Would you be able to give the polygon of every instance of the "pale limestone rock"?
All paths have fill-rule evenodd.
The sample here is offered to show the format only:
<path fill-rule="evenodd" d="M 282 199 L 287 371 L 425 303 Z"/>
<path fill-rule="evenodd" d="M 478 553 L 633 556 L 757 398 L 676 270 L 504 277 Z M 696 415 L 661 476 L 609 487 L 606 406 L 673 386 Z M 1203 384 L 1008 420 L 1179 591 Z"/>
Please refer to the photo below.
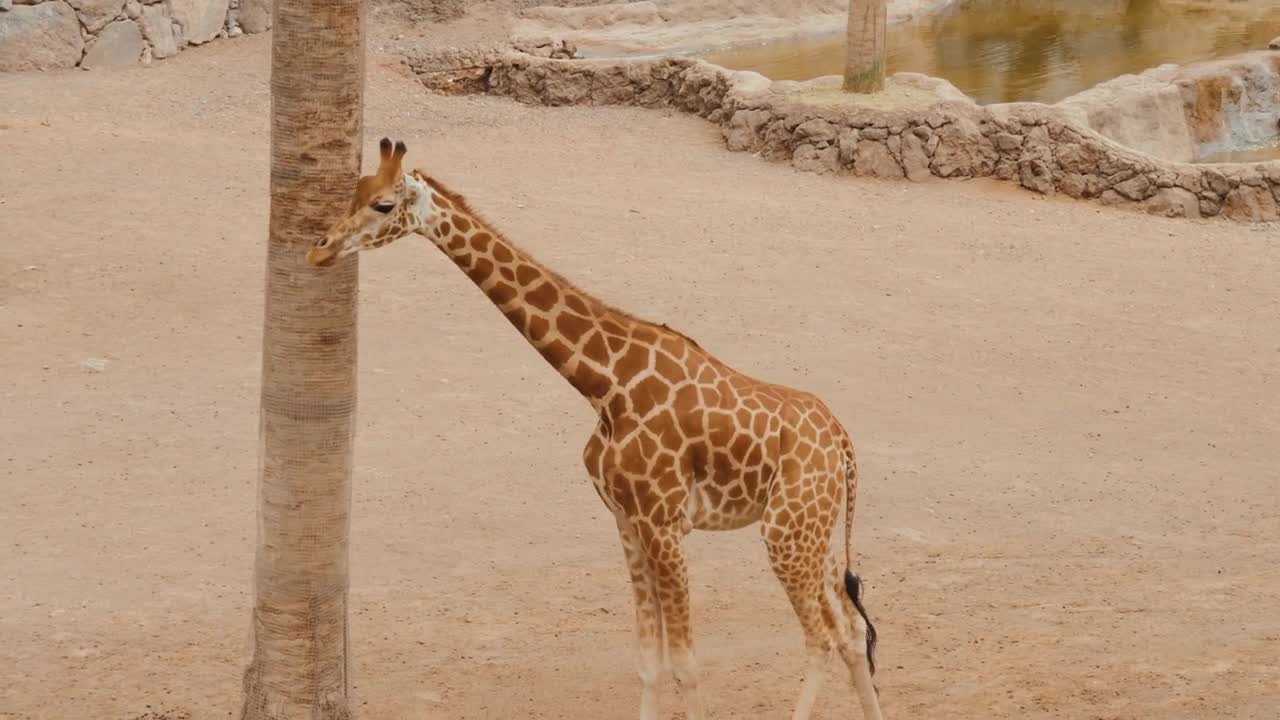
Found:
<path fill-rule="evenodd" d="M 865 176 L 871 176 L 886 179 L 902 179 L 905 175 L 902 168 L 894 158 L 884 143 L 871 140 L 863 140 L 858 143 L 856 153 L 854 170 L 856 175 Z"/>
<path fill-rule="evenodd" d="M 108 25 L 98 34 L 96 42 L 90 47 L 81 63 L 81 67 L 88 69 L 116 66 L 127 66 L 137 64 L 141 57 L 144 44 L 142 34 L 137 24 L 130 20 L 121 20 Z"/>
<path fill-rule="evenodd" d="M 1230 189 L 1230 184 L 1226 176 L 1221 172 L 1213 168 L 1206 168 L 1202 175 L 1202 185 L 1214 193 L 1220 196 L 1224 196 Z"/>
<path fill-rule="evenodd" d="M 845 166 L 853 164 L 856 154 L 857 146 L 861 138 L 860 130 L 846 127 L 841 129 L 838 134 L 837 142 L 839 149 L 839 159 L 841 164 Z"/>
<path fill-rule="evenodd" d="M 91 33 L 96 33 L 118 17 L 122 12 L 126 0 L 66 0 L 70 5 L 75 8 L 85 28 Z"/>
<path fill-rule="evenodd" d="M 833 145 L 821 148 L 809 143 L 805 143 L 797 147 L 792 159 L 793 166 L 799 170 L 824 174 L 836 172 L 839 168 L 838 148 Z"/>
<path fill-rule="evenodd" d="M 1168 187 L 1159 189 L 1144 205 L 1144 209 L 1151 214 L 1174 218 L 1182 217 L 1189 218 L 1200 218 L 1200 207 L 1199 200 L 1195 194 L 1179 187 Z"/>
<path fill-rule="evenodd" d="M 156 59 L 164 59 L 177 54 L 180 50 L 173 32 L 174 28 L 171 18 L 166 14 L 166 8 L 162 5 L 152 5 L 144 7 L 140 21 L 140 27 L 144 36 L 151 46 L 152 56 Z"/>
<path fill-rule="evenodd" d="M 228 0 L 167 0 L 172 18 L 181 26 L 183 39 L 190 44 L 199 45 L 214 39 L 223 28 L 228 8 Z"/>
<path fill-rule="evenodd" d="M 821 146 L 832 143 L 836 138 L 836 130 L 832 124 L 822 119 L 813 119 L 800 124 L 795 130 L 794 134 L 797 141 L 811 142 Z"/>
<path fill-rule="evenodd" d="M 1022 186 L 1039 193 L 1047 195 L 1053 195 L 1055 190 L 1052 173 L 1048 163 L 1038 158 L 1028 158 L 1019 162 L 1019 179 Z"/>
<path fill-rule="evenodd" d="M 35 6 L 17 6 L 6 12 L 0 24 L 0 72 L 32 70 L 43 70 L 74 67 L 80 61 L 84 46 L 80 24 L 73 9 L 67 4 L 58 0 L 51 0 Z"/>
<path fill-rule="evenodd" d="M 1229 219 L 1246 222 L 1269 221 L 1280 220 L 1280 209 L 1272 193 L 1264 189 L 1242 185 L 1231 191 L 1227 196 L 1222 207 L 1222 214 Z"/>
<path fill-rule="evenodd" d="M 932 172 L 929 167 L 930 161 L 925 148 L 925 142 L 916 133 L 910 133 L 902 136 L 902 164 L 907 178 L 914 182 L 922 182 L 932 178 Z"/>
<path fill-rule="evenodd" d="M 1116 191 L 1125 197 L 1135 201 L 1139 201 L 1144 200 L 1152 194 L 1153 189 L 1153 185 L 1149 178 L 1144 174 L 1139 174 L 1121 182 L 1117 183 L 1114 187 Z"/>
<path fill-rule="evenodd" d="M 773 116 L 766 110 L 739 110 L 730 117 L 729 121 L 722 131 L 728 148 L 732 151 L 743 151 L 755 149 L 760 141 L 761 130 Z"/>
<path fill-rule="evenodd" d="M 966 118 L 956 118 L 955 121 L 939 129 L 934 137 L 939 139 L 939 144 L 932 158 L 932 166 L 935 173 L 943 177 L 954 177 L 987 176 L 993 172 L 998 154 L 988 138 L 982 135 L 977 125 Z"/>
<path fill-rule="evenodd" d="M 1024 142 L 1024 138 L 1020 135 L 1002 132 L 994 135 L 993 140 L 999 150 L 1006 152 L 1012 152 L 1018 150 Z"/>

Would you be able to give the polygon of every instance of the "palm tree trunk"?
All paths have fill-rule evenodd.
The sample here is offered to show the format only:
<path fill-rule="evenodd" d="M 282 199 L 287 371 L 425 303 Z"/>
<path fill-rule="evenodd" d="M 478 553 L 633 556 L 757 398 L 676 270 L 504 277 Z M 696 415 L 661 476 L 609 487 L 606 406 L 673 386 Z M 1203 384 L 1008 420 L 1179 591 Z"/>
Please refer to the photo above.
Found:
<path fill-rule="evenodd" d="M 871 93 L 883 90 L 885 77 L 886 55 L 887 0 L 849 0 L 846 57 L 844 76 L 844 90 L 859 93 Z"/>
<path fill-rule="evenodd" d="M 357 264 L 354 256 L 323 272 L 304 263 L 304 252 L 348 201 L 350 190 L 359 176 L 365 68 L 362 0 L 275 0 L 272 37 L 270 195 L 261 403 L 258 532 L 254 579 L 253 658 L 245 673 L 241 720 L 348 720 L 349 704 L 347 621 L 349 516 L 355 403 Z"/>

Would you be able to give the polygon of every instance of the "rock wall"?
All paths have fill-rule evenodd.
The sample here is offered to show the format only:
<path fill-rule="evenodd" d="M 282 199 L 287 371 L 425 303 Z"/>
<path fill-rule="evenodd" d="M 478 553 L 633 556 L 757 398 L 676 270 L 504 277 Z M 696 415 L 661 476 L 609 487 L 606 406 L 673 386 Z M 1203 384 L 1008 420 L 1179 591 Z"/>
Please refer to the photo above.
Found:
<path fill-rule="evenodd" d="M 1056 107 L 1037 104 L 977 106 L 944 81 L 905 74 L 892 77 L 890 97 L 915 98 L 903 108 L 851 105 L 838 89 L 839 78 L 824 78 L 805 83 L 773 82 L 755 73 L 730 71 L 694 58 L 615 60 L 556 59 L 506 51 L 482 58 L 451 56 L 413 58 L 409 64 L 427 87 L 452 92 L 484 92 L 538 105 L 628 105 L 677 108 L 719 124 L 729 150 L 754 152 L 768 159 L 786 161 L 804 171 L 916 181 L 985 177 L 1014 182 L 1037 193 L 1054 194 L 1171 217 L 1220 218 L 1244 222 L 1280 221 L 1280 161 L 1249 164 L 1200 165 L 1165 161 L 1119 145 Z"/>
<path fill-rule="evenodd" d="M 189 45 L 199 45 L 217 38 L 266 31 L 271 25 L 271 0 L 0 0 L 0 71 L 46 70 L 77 67 L 88 68 L 128 65 L 171 57 Z"/>

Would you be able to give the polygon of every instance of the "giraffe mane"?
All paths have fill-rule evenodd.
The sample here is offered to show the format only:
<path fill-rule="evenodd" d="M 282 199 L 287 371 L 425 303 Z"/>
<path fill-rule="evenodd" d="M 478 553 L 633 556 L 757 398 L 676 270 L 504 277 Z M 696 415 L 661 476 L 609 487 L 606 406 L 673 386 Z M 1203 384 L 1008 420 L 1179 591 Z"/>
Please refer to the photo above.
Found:
<path fill-rule="evenodd" d="M 655 323 L 636 316 L 609 304 L 582 289 L 560 274 L 539 263 L 538 264 L 557 283 L 581 296 L 600 311 L 617 316 L 628 321 L 650 327 L 655 330 L 668 332 L 683 340 L 699 350 L 703 350 L 699 343 L 685 334 L 663 323 Z M 430 188 L 444 197 L 457 208 L 481 223 L 497 238 L 509 246 L 516 247 L 497 226 L 472 207 L 463 195 L 448 188 L 435 178 L 418 169 L 413 169 L 412 174 L 427 183 Z M 519 251 L 532 261 L 537 262 L 523 247 Z"/>

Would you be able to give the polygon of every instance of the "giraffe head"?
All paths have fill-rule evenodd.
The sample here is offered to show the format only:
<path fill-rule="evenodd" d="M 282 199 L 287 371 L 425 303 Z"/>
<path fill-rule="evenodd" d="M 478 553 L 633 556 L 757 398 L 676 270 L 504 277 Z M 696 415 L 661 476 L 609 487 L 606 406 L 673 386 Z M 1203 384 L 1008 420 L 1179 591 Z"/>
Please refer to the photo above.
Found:
<path fill-rule="evenodd" d="M 431 209 L 432 193 L 425 183 L 413 173 L 405 173 L 402 168 L 402 161 L 407 149 L 404 143 L 384 138 L 380 141 L 380 162 L 376 174 L 359 178 L 349 209 L 307 252 L 306 261 L 314 266 L 328 266 L 337 259 L 357 252 L 382 246 L 421 229 Z"/>

